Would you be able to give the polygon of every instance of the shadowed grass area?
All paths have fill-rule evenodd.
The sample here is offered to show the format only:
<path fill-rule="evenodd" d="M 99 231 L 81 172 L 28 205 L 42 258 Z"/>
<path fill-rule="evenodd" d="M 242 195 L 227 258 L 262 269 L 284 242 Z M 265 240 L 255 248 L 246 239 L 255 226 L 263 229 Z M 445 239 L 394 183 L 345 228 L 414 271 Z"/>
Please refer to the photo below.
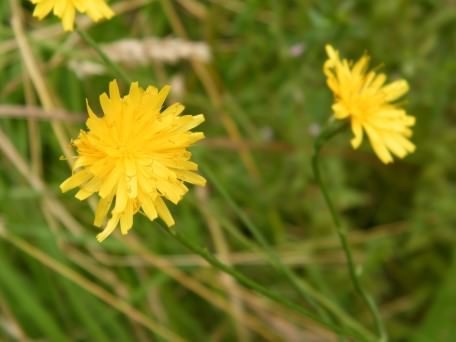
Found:
<path fill-rule="evenodd" d="M 126 238 L 116 233 L 102 244 L 96 243 L 91 204 L 74 199 L 74 192 L 61 195 L 58 186 L 71 173 L 62 151 L 83 125 L 64 116 L 85 113 L 85 98 L 99 114 L 98 98 L 115 76 L 76 32 L 65 34 L 54 16 L 39 22 L 31 16 L 33 5 L 27 1 L 4 1 L 0 3 L 0 239 L 0 340 L 99 341 L 180 341 L 338 341 L 338 336 L 351 336 L 352 341 L 375 340 L 375 329 L 366 306 L 353 289 L 333 224 L 311 170 L 312 146 L 316 136 L 331 114 L 332 97 L 322 71 L 325 43 L 330 43 L 352 60 L 368 51 L 373 65 L 394 79 L 406 78 L 411 88 L 403 103 L 408 112 L 417 118 L 413 139 L 418 151 L 388 167 L 380 163 L 366 140 L 357 152 L 350 147 L 351 132 L 336 136 L 322 151 L 323 175 L 346 227 L 356 264 L 362 265 L 362 281 L 378 305 L 391 341 L 450 341 L 455 334 L 456 298 L 453 291 L 456 274 L 454 257 L 456 213 L 455 100 L 456 7 L 453 0 L 316 1 L 230 0 L 130 0 L 110 1 L 118 15 L 111 20 L 95 24 L 81 15 L 79 26 L 101 46 L 126 39 L 173 38 L 205 43 L 212 54 L 209 63 L 183 56 L 172 64 L 124 46 L 124 53 L 140 57 L 141 62 L 119 63 L 130 79 L 139 81 L 142 86 L 172 84 L 171 103 L 178 101 L 186 105 L 186 113 L 205 113 L 206 121 L 200 128 L 207 138 L 190 149 L 208 183 L 204 189 L 192 188 L 178 206 L 170 205 L 178 232 L 217 255 L 221 261 L 319 319 L 312 319 L 279 302 L 268 300 L 208 264 L 172 239 L 142 215 L 136 215 L 133 231 Z M 12 24 L 11 3 L 19 4 L 22 31 Z M 7 105 L 20 106 L 15 118 L 10 117 Z M 37 86 L 32 70 L 42 75 L 43 87 Z M 296 280 L 287 277 L 284 264 L 292 270 Z M 178 53 L 168 45 L 162 54 Z M 124 95 L 129 85 L 118 80 Z M 251 225 L 262 235 L 259 240 Z"/>

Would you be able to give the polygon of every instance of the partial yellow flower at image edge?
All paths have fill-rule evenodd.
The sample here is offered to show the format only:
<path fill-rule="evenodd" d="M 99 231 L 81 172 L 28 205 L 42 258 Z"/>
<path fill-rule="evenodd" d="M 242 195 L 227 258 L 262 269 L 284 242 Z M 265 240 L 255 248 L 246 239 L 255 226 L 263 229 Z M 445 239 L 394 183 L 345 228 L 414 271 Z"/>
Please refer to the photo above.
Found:
<path fill-rule="evenodd" d="M 339 57 L 339 52 L 330 45 L 326 45 L 326 50 L 328 58 L 324 64 L 323 70 L 327 78 L 327 83 L 334 95 L 335 101 L 332 107 L 335 118 L 339 120 L 350 120 L 352 132 L 354 136 L 350 143 L 356 150 L 361 144 L 365 132 L 374 151 L 381 161 L 386 164 L 393 162 L 393 156 L 402 158 L 415 151 L 415 146 L 409 139 L 412 135 L 411 127 L 415 125 L 415 117 L 409 115 L 395 103 L 400 98 L 408 92 L 409 88 L 408 83 L 404 80 L 397 80 L 385 85 L 386 78 L 384 74 L 368 70 L 369 57 L 365 54 L 356 63 Z"/>
<path fill-rule="evenodd" d="M 87 14 L 90 18 L 96 22 L 104 18 L 106 19 L 110 19 L 115 15 L 111 8 L 107 5 L 105 0 L 29 0 L 36 6 L 32 15 L 40 20 L 41 20 L 47 16 L 52 11 L 54 15 L 60 18 L 65 31 L 73 31 L 76 12 Z"/>
<path fill-rule="evenodd" d="M 164 102 L 170 90 L 168 85 L 159 90 L 151 85 L 144 90 L 135 82 L 131 84 L 129 94 L 121 98 L 117 83 L 114 79 L 109 85 L 109 96 L 104 92 L 100 97 L 100 103 L 104 115 L 98 118 L 87 104 L 88 116 L 87 125 L 88 131 L 81 130 L 79 136 L 73 142 L 78 154 L 73 170 L 73 174 L 59 186 L 63 192 L 79 187 L 75 197 L 83 200 L 96 193 L 100 198 L 95 215 L 94 225 L 100 227 L 104 226 L 104 230 L 97 236 L 98 241 L 103 241 L 120 225 L 121 234 L 127 234 L 133 225 L 133 216 L 140 211 L 152 221 L 159 217 L 169 226 L 174 225 L 174 220 L 165 203 L 164 198 L 177 205 L 188 190 L 184 182 L 204 186 L 207 180 L 196 173 L 198 165 L 190 160 L 192 155 L 186 148 L 205 137 L 203 133 L 189 131 L 204 121 L 204 115 L 180 115 L 185 108 L 181 103 L 175 103 L 161 111 Z M 111 209 L 111 216 L 105 225 L 106 217 Z"/>

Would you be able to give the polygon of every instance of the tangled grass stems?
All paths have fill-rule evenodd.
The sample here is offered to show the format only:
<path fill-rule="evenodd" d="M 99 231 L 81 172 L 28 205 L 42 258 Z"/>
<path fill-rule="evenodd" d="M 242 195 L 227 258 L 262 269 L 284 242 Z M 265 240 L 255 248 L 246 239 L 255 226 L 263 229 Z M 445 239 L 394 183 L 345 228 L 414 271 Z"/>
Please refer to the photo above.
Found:
<path fill-rule="evenodd" d="M 310 299 L 310 303 L 316 304 L 315 301 L 323 307 L 334 317 L 346 326 L 358 332 L 369 340 L 373 338 L 372 333 L 365 328 L 327 298 L 315 290 L 308 284 L 296 276 L 292 270 L 288 266 L 284 264 L 280 258 L 267 242 L 260 230 L 250 219 L 235 202 L 231 196 L 207 165 L 200 163 L 204 168 L 204 172 L 211 184 L 213 184 L 223 197 L 228 204 L 237 214 L 241 220 L 259 243 L 262 249 L 274 267 L 287 278 L 294 287 L 305 299 Z M 321 307 L 318 312 L 321 313 Z M 324 318 L 328 317 L 325 314 Z"/>
<path fill-rule="evenodd" d="M 64 264 L 54 259 L 42 251 L 20 238 L 9 234 L 5 231 L 4 227 L 0 223 L 0 237 L 31 257 L 37 260 L 60 275 L 66 278 L 109 305 L 133 320 L 144 326 L 152 332 L 164 338 L 169 341 L 180 342 L 187 341 L 180 336 L 139 311 L 123 300 L 116 297 L 107 291 Z"/>
<path fill-rule="evenodd" d="M 17 0 L 10 0 L 9 2 L 11 9 L 11 25 L 14 35 L 25 70 L 33 85 L 44 109 L 47 110 L 52 110 L 56 108 L 51 92 L 42 72 L 40 71 L 39 64 L 31 47 L 25 31 L 22 12 L 20 4 Z M 51 120 L 51 126 L 55 136 L 64 155 L 69 164 L 71 164 L 72 156 L 72 150 L 68 146 L 66 142 L 68 141 L 64 128 L 61 123 Z"/>
<path fill-rule="evenodd" d="M 295 274 L 282 262 L 280 258 L 273 250 L 261 232 L 245 213 L 240 209 L 230 195 L 225 189 L 208 167 L 205 167 L 205 172 L 219 191 L 228 203 L 237 213 L 240 218 L 244 223 L 249 231 L 259 243 L 275 268 L 287 278 L 293 286 L 314 309 L 323 317 L 328 320 L 330 318 L 313 299 L 309 294 L 309 289 L 307 285 L 301 282 Z"/>
<path fill-rule="evenodd" d="M 312 159 L 312 168 L 315 179 L 322 193 L 336 228 L 336 232 L 339 238 L 342 247 L 345 254 L 351 280 L 356 291 L 360 295 L 367 305 L 374 319 L 377 331 L 381 342 L 388 342 L 388 336 L 378 308 L 373 298 L 364 288 L 361 282 L 359 275 L 356 270 L 356 266 L 354 262 L 352 252 L 347 237 L 347 232 L 342 224 L 336 209 L 321 176 L 320 167 L 320 159 L 319 157 L 322 146 L 332 138 L 347 128 L 347 124 L 345 122 L 340 124 L 328 127 L 322 131 L 315 141 Z"/>
<path fill-rule="evenodd" d="M 319 317 L 311 312 L 273 292 L 229 266 L 222 262 L 205 248 L 199 246 L 190 241 L 191 240 L 179 233 L 174 229 L 170 229 L 157 222 L 157 223 L 162 230 L 169 235 L 186 248 L 205 259 L 208 263 L 219 270 L 229 274 L 245 286 L 255 291 L 265 297 L 275 302 L 279 303 L 312 320 L 330 329 L 341 336 L 346 335 L 357 338 L 361 341 L 370 342 L 375 340 L 370 335 L 366 335 L 347 327 L 340 327 Z"/>

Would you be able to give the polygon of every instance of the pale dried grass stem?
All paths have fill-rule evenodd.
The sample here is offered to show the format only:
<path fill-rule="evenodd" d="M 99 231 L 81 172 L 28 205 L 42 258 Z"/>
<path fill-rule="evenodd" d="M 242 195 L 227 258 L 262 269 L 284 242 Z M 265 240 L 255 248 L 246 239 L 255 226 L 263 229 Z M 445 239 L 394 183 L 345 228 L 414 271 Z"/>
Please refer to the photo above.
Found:
<path fill-rule="evenodd" d="M 207 188 L 197 188 L 196 192 L 199 206 L 207 223 L 211 237 L 214 242 L 215 248 L 218 253 L 220 253 L 220 260 L 228 265 L 232 266 L 229 247 L 226 240 L 221 227 L 219 223 L 211 212 L 208 199 L 208 193 Z M 239 296 L 239 286 L 235 279 L 224 273 L 220 273 L 219 277 L 221 282 L 228 292 L 231 303 L 231 307 L 233 314 L 235 326 L 239 341 L 243 342 L 251 339 L 244 325 L 245 310 L 242 301 Z"/>

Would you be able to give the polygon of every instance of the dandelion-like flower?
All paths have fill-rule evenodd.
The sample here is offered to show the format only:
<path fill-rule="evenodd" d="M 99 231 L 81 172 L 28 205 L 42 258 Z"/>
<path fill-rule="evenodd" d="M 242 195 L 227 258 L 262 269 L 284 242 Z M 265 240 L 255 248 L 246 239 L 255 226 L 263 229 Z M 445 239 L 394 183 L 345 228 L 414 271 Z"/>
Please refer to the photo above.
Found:
<path fill-rule="evenodd" d="M 332 107 L 336 119 L 349 119 L 354 136 L 351 141 L 353 148 L 358 148 L 363 141 L 363 131 L 367 134 L 372 147 L 379 158 L 385 164 L 393 162 L 393 155 L 402 158 L 415 151 L 415 146 L 409 139 L 412 135 L 411 127 L 415 124 L 415 117 L 409 115 L 394 102 L 408 92 L 409 88 L 408 83 L 404 80 L 398 80 L 385 85 L 386 75 L 367 70 L 369 58 L 366 54 L 355 63 L 345 59 L 341 60 L 338 51 L 328 44 L 326 50 L 328 58 L 324 65 L 324 72 L 327 78 L 327 84 L 334 94 L 335 102 Z"/>
<path fill-rule="evenodd" d="M 76 12 L 86 13 L 89 17 L 95 21 L 98 21 L 104 18 L 109 19 L 113 17 L 114 13 L 111 8 L 107 5 L 105 0 L 30 0 L 36 6 L 32 15 L 41 20 L 45 17 L 52 11 L 54 15 L 60 18 L 65 31 L 72 31 L 74 28 L 74 24 Z"/>
<path fill-rule="evenodd" d="M 98 118 L 87 103 L 87 108 L 89 117 L 86 123 L 89 131 L 81 131 L 78 138 L 73 143 L 77 150 L 78 156 L 73 167 L 73 175 L 63 182 L 60 187 L 63 192 L 79 187 L 75 197 L 81 201 L 96 193 L 101 197 L 96 210 L 94 225 L 100 227 L 104 225 L 109 211 L 113 205 L 112 213 L 103 231 L 97 235 L 97 240 L 102 241 L 112 233 L 120 223 L 121 234 L 125 234 L 133 227 L 133 216 L 139 211 L 145 214 L 151 221 L 159 217 L 170 227 L 175 223 L 163 199 L 165 198 L 176 205 L 188 190 L 184 182 L 205 186 L 206 180 L 196 173 L 198 165 L 190 160 L 191 154 L 186 148 L 205 137 L 203 133 L 189 131 L 204 121 L 204 115 L 180 115 L 185 108 L 181 103 L 175 103 L 161 111 L 162 106 L 170 90 L 170 86 L 165 86 L 159 91 L 150 85 L 145 91 L 136 82 L 132 83 L 128 95 L 121 98 L 116 80 L 109 84 L 109 96 L 104 92 L 100 97 L 100 102 L 104 115 Z"/>

